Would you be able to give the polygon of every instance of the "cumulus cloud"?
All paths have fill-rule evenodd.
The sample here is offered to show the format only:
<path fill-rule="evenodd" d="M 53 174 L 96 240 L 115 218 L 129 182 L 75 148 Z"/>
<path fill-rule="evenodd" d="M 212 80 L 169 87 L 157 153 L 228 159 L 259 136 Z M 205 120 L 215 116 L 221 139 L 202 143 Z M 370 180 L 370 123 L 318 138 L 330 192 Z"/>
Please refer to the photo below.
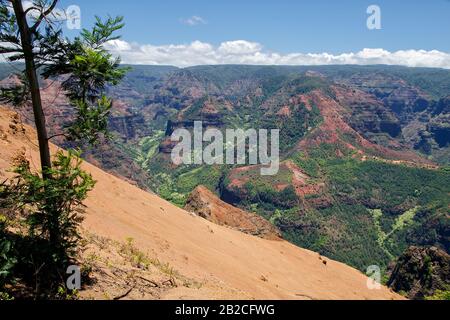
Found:
<path fill-rule="evenodd" d="M 435 50 L 402 50 L 391 52 L 383 49 L 367 48 L 360 51 L 339 54 L 319 53 L 293 53 L 283 54 L 266 50 L 259 43 L 240 40 L 223 42 L 217 46 L 199 41 L 195 41 L 189 44 L 169 45 L 158 45 L 131 43 L 121 40 L 114 40 L 106 44 L 107 49 L 111 50 L 113 54 L 121 56 L 123 62 L 133 64 L 164 65 L 172 65 L 182 67 L 198 65 L 231 64 L 278 65 L 319 65 L 342 64 L 354 64 L 359 65 L 376 64 L 399 65 L 414 67 L 436 67 L 450 69 L 450 54 Z"/>
<path fill-rule="evenodd" d="M 239 40 L 235 41 L 229 41 L 221 43 L 219 47 L 218 48 L 218 52 L 224 55 L 250 55 L 261 51 L 262 49 L 261 45 L 258 43 L 245 41 L 243 40 Z"/>
<path fill-rule="evenodd" d="M 201 17 L 199 16 L 195 16 L 195 15 L 191 17 L 186 19 L 180 19 L 180 22 L 187 25 L 192 26 L 200 25 L 203 24 L 207 24 L 207 21 Z"/>

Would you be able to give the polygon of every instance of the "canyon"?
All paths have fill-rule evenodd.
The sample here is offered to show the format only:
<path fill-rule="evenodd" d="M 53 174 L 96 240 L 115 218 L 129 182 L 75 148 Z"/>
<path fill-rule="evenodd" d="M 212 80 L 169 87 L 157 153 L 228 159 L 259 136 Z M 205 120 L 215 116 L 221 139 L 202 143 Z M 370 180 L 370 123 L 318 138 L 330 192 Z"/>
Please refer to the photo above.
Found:
<path fill-rule="evenodd" d="M 110 130 L 114 137 L 94 148 L 83 147 L 86 160 L 121 179 L 225 228 L 263 237 L 278 235 L 290 244 L 307 249 L 365 272 L 370 265 L 378 265 L 386 278 L 390 264 L 395 263 L 412 246 L 427 248 L 435 247 L 449 254 L 450 162 L 450 70 L 400 67 L 394 66 L 247 66 L 228 65 L 184 68 L 157 66 L 133 66 L 121 85 L 108 89 L 115 100 L 110 118 Z M 275 176 L 265 177 L 260 174 L 261 166 L 244 164 L 236 165 L 174 164 L 171 160 L 171 153 L 175 145 L 169 137 L 180 127 L 192 133 L 195 121 L 202 121 L 205 128 L 213 128 L 225 133 L 228 128 L 280 130 L 280 168 Z M 74 113 L 60 92 L 58 79 L 43 81 L 43 98 L 51 135 L 57 134 Z M 0 68 L 1 86 L 7 86 L 17 82 L 6 65 Z M 67 148 L 77 146 L 58 137 L 53 140 L 57 145 Z M 29 109 L 18 110 L 21 119 L 26 123 Z M 166 223 L 179 223 L 177 215 Z"/>

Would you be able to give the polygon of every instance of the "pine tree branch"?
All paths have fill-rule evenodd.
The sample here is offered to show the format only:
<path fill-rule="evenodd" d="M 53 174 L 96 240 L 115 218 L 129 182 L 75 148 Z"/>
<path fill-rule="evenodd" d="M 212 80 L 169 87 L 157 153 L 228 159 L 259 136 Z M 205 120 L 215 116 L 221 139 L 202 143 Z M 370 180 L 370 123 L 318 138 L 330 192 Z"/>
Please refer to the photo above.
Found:
<path fill-rule="evenodd" d="M 53 0 L 53 1 L 49 8 L 43 12 L 41 14 L 37 19 L 35 23 L 30 29 L 30 30 L 32 33 L 36 32 L 38 28 L 43 21 L 48 15 L 52 13 L 52 12 L 55 8 L 58 2 L 58 0 Z"/>
<path fill-rule="evenodd" d="M 22 53 L 23 51 L 21 49 L 17 48 L 8 48 L 0 47 L 0 54 L 15 53 Z"/>

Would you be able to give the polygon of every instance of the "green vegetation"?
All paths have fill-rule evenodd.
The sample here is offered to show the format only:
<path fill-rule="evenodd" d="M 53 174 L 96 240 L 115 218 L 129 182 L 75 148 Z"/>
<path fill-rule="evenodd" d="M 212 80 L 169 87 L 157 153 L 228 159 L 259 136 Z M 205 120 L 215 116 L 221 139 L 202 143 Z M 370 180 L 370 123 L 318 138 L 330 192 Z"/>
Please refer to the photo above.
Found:
<path fill-rule="evenodd" d="M 292 159 L 309 177 L 308 184 L 324 183 L 322 190 L 299 200 L 290 187 L 283 193 L 274 190 L 275 184 L 290 184 L 291 172 L 280 170 L 279 174 L 266 181 L 262 178 L 249 172 L 244 173 L 250 179 L 239 192 L 239 200 L 234 200 L 238 205 L 262 215 L 278 226 L 286 239 L 298 245 L 318 252 L 329 257 L 346 263 L 364 271 L 367 266 L 375 264 L 385 269 L 389 262 L 396 259 L 409 245 L 435 245 L 442 248 L 449 248 L 446 233 L 450 224 L 446 216 L 450 202 L 450 175 L 444 170 L 431 170 L 387 163 L 382 161 L 362 161 L 352 158 L 352 152 L 344 153 L 342 158 L 335 157 L 340 145 L 323 144 L 309 151 L 308 155 L 301 153 L 293 154 Z"/>
<path fill-rule="evenodd" d="M 450 290 L 436 290 L 436 292 L 431 296 L 425 298 L 425 300 L 450 300 Z"/>
<path fill-rule="evenodd" d="M 10 1 L 0 0 L 0 51 L 8 54 L 8 62 L 23 61 L 25 69 L 18 74 L 19 83 L 13 87 L 2 89 L 0 99 L 15 106 L 31 105 L 38 141 L 41 171 L 32 170 L 23 153 L 15 159 L 14 177 L 3 181 L 0 186 L 0 292 L 2 297 L 9 298 L 9 292 L 5 293 L 7 285 L 19 280 L 29 292 L 24 293 L 36 299 L 45 298 L 64 299 L 76 297 L 76 293 L 65 290 L 66 268 L 73 263 L 80 239 L 78 228 L 83 218 L 83 201 L 95 183 L 91 176 L 81 169 L 81 151 L 58 152 L 52 157 L 50 151 L 50 140 L 58 136 L 71 141 L 86 142 L 92 145 L 108 136 L 108 121 L 113 101 L 106 96 L 106 87 L 116 85 L 124 76 L 127 70 L 120 67 L 120 59 L 114 57 L 102 46 L 107 42 L 119 38 L 113 34 L 123 27 L 123 17 L 109 18 L 104 21 L 97 17 L 91 30 L 83 29 L 78 36 L 70 39 L 63 36 L 60 23 L 53 14 L 59 0 L 33 2 L 30 8 L 24 8 L 22 1 Z M 49 137 L 43 110 L 40 78 L 48 79 L 61 79 L 61 86 L 74 112 L 73 122 L 61 126 L 62 132 Z M 28 19 L 30 10 L 40 13 L 34 19 Z"/>
<path fill-rule="evenodd" d="M 286 119 L 278 118 L 271 115 L 266 118 L 263 118 L 259 126 L 262 128 L 273 128 L 280 129 L 280 152 L 285 153 L 292 149 L 298 141 L 306 135 L 311 128 L 315 128 L 321 121 L 320 111 L 314 105 L 312 111 L 308 111 L 304 105 L 298 105 L 291 112 L 292 114 Z"/>
<path fill-rule="evenodd" d="M 301 152 L 292 158 L 297 166 L 302 169 L 302 171 L 310 177 L 315 178 L 319 178 L 321 175 L 320 170 L 320 166 L 318 162 L 305 156 L 305 154 Z"/>
<path fill-rule="evenodd" d="M 371 210 L 369 208 L 369 211 L 372 215 L 374 221 L 375 229 L 377 236 L 377 242 L 379 247 L 383 249 L 383 250 L 392 261 L 394 257 L 388 250 L 385 246 L 385 242 L 388 237 L 388 235 L 382 230 L 381 223 L 381 218 L 383 217 L 383 213 L 381 210 L 377 209 Z"/>
<path fill-rule="evenodd" d="M 81 169 L 81 161 L 78 153 L 70 152 L 66 155 L 59 151 L 55 156 L 52 167 L 48 173 L 53 179 L 43 179 L 41 174 L 33 173 L 24 156 L 17 157 L 15 171 L 16 177 L 0 186 L 0 202 L 3 214 L 1 217 L 0 234 L 2 241 L 0 247 L 0 292 L 9 283 L 18 279 L 34 290 L 34 294 L 36 298 L 57 296 L 60 285 L 63 281 L 60 275 L 65 274 L 65 269 L 74 259 L 80 236 L 78 232 L 78 227 L 84 214 L 82 202 L 95 184 L 91 176 Z"/>
<path fill-rule="evenodd" d="M 378 209 L 370 210 L 369 211 L 372 215 L 374 222 L 375 228 L 377 235 L 377 240 L 379 247 L 383 249 L 383 250 L 391 260 L 395 260 L 395 256 L 388 250 L 386 242 L 388 241 L 391 247 L 396 245 L 389 239 L 395 232 L 402 231 L 408 226 L 414 224 L 414 218 L 419 209 L 418 206 L 407 211 L 396 218 L 389 233 L 385 233 L 381 225 L 383 214 L 382 210 Z"/>
<path fill-rule="evenodd" d="M 352 159 L 343 159 L 339 160 L 330 160 L 322 167 L 329 185 L 328 189 L 336 203 L 358 203 L 372 210 L 372 223 L 366 222 L 365 230 L 373 230 L 377 242 L 376 249 L 382 249 L 389 261 L 400 255 L 407 246 L 416 243 L 437 245 L 445 248 L 445 227 L 438 228 L 433 231 L 427 226 L 431 225 L 448 224 L 445 219 L 450 201 L 449 193 L 450 189 L 450 176 L 439 171 L 408 167 L 400 165 L 393 165 L 381 162 L 373 161 L 360 162 Z M 359 211 L 355 205 L 348 205 L 346 216 L 355 215 Z M 343 260 L 339 253 L 335 256 L 342 261 L 354 261 L 355 257 Z M 347 227 L 351 227 L 353 223 L 351 219 L 345 219 L 348 223 Z M 358 266 L 363 269 L 363 264 Z M 357 258 L 358 253 L 354 252 Z"/>
<path fill-rule="evenodd" d="M 6 300 L 8 296 L 7 294 L 2 292 L 7 284 L 13 282 L 13 269 L 17 263 L 17 259 L 14 253 L 13 241 L 8 237 L 7 228 L 7 224 L 8 220 L 6 216 L 2 215 L 0 211 L 0 300 Z M 4 187 L 0 187 L 0 194 L 4 192 Z M 4 295 L 4 297 L 1 296 Z"/>
<path fill-rule="evenodd" d="M 274 212 L 278 209 L 289 209 L 297 206 L 298 200 L 293 187 L 289 186 L 280 191 L 275 190 L 272 185 L 260 182 L 255 182 L 251 181 L 246 183 L 244 187 L 247 193 L 246 197 L 244 199 L 240 205 L 249 206 L 252 204 L 258 204 L 258 209 L 268 213 Z"/>
<path fill-rule="evenodd" d="M 227 169 L 226 167 L 216 166 L 184 166 L 170 172 L 161 172 L 157 174 L 154 179 L 155 183 L 154 187 L 160 196 L 180 207 L 184 207 L 184 206 L 189 195 L 197 186 L 202 185 L 206 187 L 218 195 L 220 183 Z"/>
<path fill-rule="evenodd" d="M 329 161 L 325 167 L 326 174 L 329 178 L 334 194 L 342 199 L 354 199 L 361 203 L 366 203 L 368 207 L 375 208 L 394 214 L 402 213 L 417 206 L 426 207 L 441 213 L 445 213 L 450 202 L 448 195 L 450 183 L 450 175 L 446 174 L 441 171 L 407 167 L 408 166 L 390 164 L 376 161 L 368 161 L 362 162 L 352 159 L 339 159 Z"/>
<path fill-rule="evenodd" d="M 213 191 L 217 191 L 217 187 L 223 175 L 223 169 L 219 166 L 206 166 L 204 167 L 199 167 L 190 171 L 181 174 L 177 176 L 176 188 L 181 192 L 187 194 L 189 193 L 199 185 L 203 185 Z"/>
<path fill-rule="evenodd" d="M 332 80 L 343 80 L 356 76 L 363 77 L 376 73 L 388 79 L 405 79 L 409 84 L 417 86 L 435 97 L 442 96 L 450 75 L 447 70 L 377 66 L 270 67 L 248 66 L 199 66 L 175 71 L 169 76 L 187 78 L 206 90 L 202 98 L 188 100 L 187 105 L 183 105 L 181 87 L 169 90 L 183 111 L 182 120 L 200 120 L 204 118 L 202 111 L 205 103 L 212 103 L 220 117 L 208 119 L 216 122 L 218 128 L 280 128 L 282 159 L 290 159 L 308 176 L 306 182 L 314 191 L 299 199 L 292 185 L 292 172 L 283 169 L 275 176 L 268 179 L 262 177 L 251 169 L 229 175 L 229 167 L 183 166 L 174 168 L 167 165 L 167 158 L 154 152 L 159 139 L 157 135 L 140 140 L 138 162 L 150 173 L 154 189 L 165 198 L 183 207 L 187 196 L 197 185 L 203 184 L 229 202 L 262 215 L 280 228 L 285 238 L 301 246 L 314 250 L 363 270 L 369 265 L 376 264 L 384 267 L 403 252 L 406 247 L 412 244 L 448 247 L 448 240 L 445 235 L 450 225 L 444 213 L 448 212 L 450 179 L 447 171 L 416 168 L 376 160 L 360 161 L 354 151 L 347 147 L 346 143 L 358 145 L 358 136 L 339 132 L 342 143 L 331 144 L 325 143 L 302 152 L 294 152 L 293 147 L 307 135 L 312 141 L 319 132 L 313 131 L 323 120 L 315 104 L 310 111 L 301 103 L 296 104 L 294 97 L 317 89 L 330 98 L 335 98 L 328 79 L 318 76 L 308 76 L 304 73 L 310 70 L 327 76 Z M 369 158 L 384 158 L 380 151 L 361 147 Z M 226 187 L 236 178 L 244 184 L 235 190 Z M 234 87 L 237 80 L 248 81 L 248 85 Z M 277 112 L 286 106 L 290 109 L 281 114 Z"/>
<path fill-rule="evenodd" d="M 325 208 L 303 210 L 297 207 L 296 215 L 292 214 L 278 218 L 276 224 L 282 231 L 285 238 L 293 243 L 305 248 L 318 252 L 333 259 L 344 262 L 363 271 L 370 265 L 375 265 L 385 266 L 389 263 L 390 259 L 383 249 L 379 246 L 378 242 L 377 233 L 369 214 L 364 206 L 334 203 Z"/>
<path fill-rule="evenodd" d="M 136 150 L 134 149 L 130 151 L 136 151 L 136 154 L 132 155 L 137 162 L 143 169 L 148 170 L 149 168 L 149 163 L 156 154 L 157 156 L 158 149 L 164 135 L 164 131 L 157 131 L 151 136 L 145 137 L 140 140 L 138 144 L 139 148 Z"/>
<path fill-rule="evenodd" d="M 397 218 L 391 232 L 388 236 L 390 235 L 398 230 L 402 230 L 406 227 L 410 225 L 414 222 L 414 218 L 419 209 L 418 206 L 407 211 L 403 214 L 398 217 Z"/>

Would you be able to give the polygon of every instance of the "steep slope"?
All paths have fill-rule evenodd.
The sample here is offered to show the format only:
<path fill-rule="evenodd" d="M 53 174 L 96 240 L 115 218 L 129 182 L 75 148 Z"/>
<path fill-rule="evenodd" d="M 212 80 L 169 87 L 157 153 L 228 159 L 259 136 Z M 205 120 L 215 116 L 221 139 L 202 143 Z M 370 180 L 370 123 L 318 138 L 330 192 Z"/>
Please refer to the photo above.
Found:
<path fill-rule="evenodd" d="M 99 166 L 106 171 L 137 185 L 142 188 L 148 190 L 149 175 L 133 160 L 125 146 L 127 142 L 137 136 L 149 135 L 154 133 L 144 124 L 152 119 L 141 114 L 137 114 L 130 107 L 130 100 L 135 102 L 145 100 L 141 93 L 142 81 L 147 86 L 156 81 L 165 73 L 166 68 L 154 68 L 141 70 L 137 65 L 131 74 L 125 78 L 122 86 L 116 90 L 112 96 L 120 95 L 125 91 L 127 95 L 121 95 L 122 99 L 114 99 L 109 128 L 116 138 L 109 141 L 102 141 L 95 149 L 88 146 L 81 146 L 84 151 L 84 157 Z M 74 108 L 70 104 L 61 86 L 62 79 L 53 79 L 49 80 L 41 80 L 41 92 L 43 107 L 49 134 L 53 143 L 63 147 L 80 147 L 72 142 L 66 140 L 62 133 L 64 128 L 72 122 L 76 116 Z M 21 118 L 26 124 L 34 125 L 31 115 L 32 109 L 30 103 L 26 103 L 25 105 L 17 109 Z M 0 88 L 11 88 L 20 84 L 20 80 L 16 74 L 12 73 L 0 81 Z M 21 69 L 17 68 L 8 71 L 15 72 Z M 168 71 L 176 68 L 168 68 Z M 135 90 L 130 86 L 136 86 Z M 148 87 L 146 92 L 150 91 Z"/>
<path fill-rule="evenodd" d="M 200 288 L 178 288 L 164 297 L 169 298 L 238 298 L 277 299 L 397 299 L 401 298 L 384 287 L 379 290 L 368 290 L 367 285 L 367 278 L 358 271 L 338 262 L 326 259 L 327 263 L 316 253 L 301 249 L 284 241 L 269 241 L 216 225 L 199 217 L 195 217 L 152 194 L 147 193 L 87 163 L 83 167 L 89 171 L 98 182 L 94 190 L 86 201 L 87 213 L 83 227 L 91 233 L 117 241 L 121 241 L 130 237 L 134 239 L 136 247 L 181 271 L 184 276 L 192 278 L 203 284 Z M 15 114 L 0 107 L 0 169 L 0 177 L 7 176 L 11 158 L 17 153 L 23 151 L 29 158 L 33 166 L 38 166 L 38 155 L 33 128 L 16 123 L 10 123 Z"/>
<path fill-rule="evenodd" d="M 323 118 L 323 122 L 308 136 L 299 143 L 298 149 L 306 152 L 324 143 L 338 145 L 342 155 L 349 151 L 355 153 L 355 157 L 370 157 L 390 160 L 394 159 L 407 163 L 418 165 L 432 166 L 431 162 L 408 150 L 402 148 L 392 138 L 386 137 L 387 143 L 391 145 L 391 149 L 377 144 L 364 137 L 363 132 L 367 134 L 376 130 L 370 120 L 380 113 L 387 112 L 381 108 L 377 101 L 372 100 L 361 92 L 347 88 L 339 87 L 332 87 L 335 99 L 325 95 L 320 91 L 316 90 L 308 94 L 300 96 L 306 105 L 316 105 L 319 109 Z M 395 121 L 391 122 L 388 120 L 383 121 L 383 118 L 378 115 L 379 126 L 378 131 L 384 132 L 387 135 L 397 135 L 399 130 Z M 370 111 L 371 117 L 367 116 L 365 108 L 361 108 L 361 105 L 356 104 L 355 100 L 364 105 L 364 103 L 376 111 Z M 361 120 L 355 119 L 355 113 Z M 385 116 L 389 119 L 389 114 Z M 398 151 L 393 148 L 401 149 Z M 352 127 L 360 128 L 358 130 Z"/>
<path fill-rule="evenodd" d="M 194 213 L 207 220 L 220 225 L 227 226 L 242 232 L 260 237 L 264 239 L 273 240 L 279 240 L 281 236 L 279 232 L 271 223 L 254 213 L 247 212 L 238 208 L 234 207 L 227 203 L 222 201 L 214 194 L 204 186 L 198 186 L 190 195 L 186 203 L 185 210 Z"/>

